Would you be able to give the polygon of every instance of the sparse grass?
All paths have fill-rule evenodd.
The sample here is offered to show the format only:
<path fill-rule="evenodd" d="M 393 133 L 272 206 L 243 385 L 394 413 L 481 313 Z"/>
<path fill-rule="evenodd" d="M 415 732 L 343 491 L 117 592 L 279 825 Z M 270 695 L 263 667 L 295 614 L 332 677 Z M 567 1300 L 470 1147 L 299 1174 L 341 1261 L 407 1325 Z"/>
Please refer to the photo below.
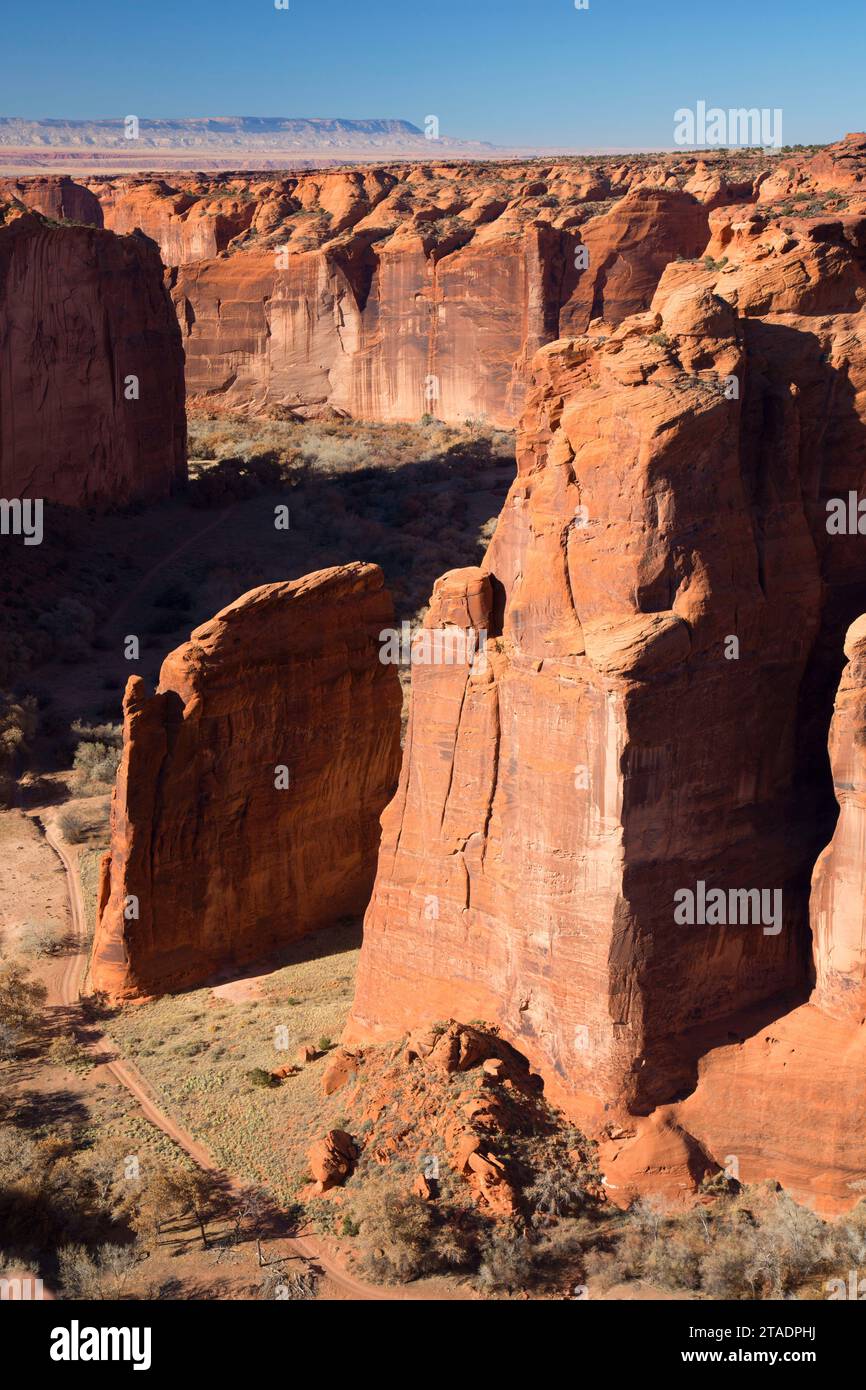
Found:
<path fill-rule="evenodd" d="M 80 852 L 78 863 L 79 871 L 85 903 L 85 911 L 88 934 L 88 939 L 92 939 L 96 924 L 96 910 L 101 860 L 108 843 L 86 848 Z"/>
<path fill-rule="evenodd" d="M 250 1073 L 258 1070 L 267 1074 L 286 1063 L 303 1043 L 315 1046 L 315 1039 L 339 1036 L 350 1005 L 359 940 L 358 926 L 345 924 L 298 943 L 287 953 L 291 961 L 267 977 L 259 999 L 235 1003 L 214 997 L 209 989 L 198 990 L 120 1011 L 106 1026 L 123 1053 L 134 1060 L 171 1110 L 207 1144 L 221 1165 L 244 1178 L 267 1185 L 282 1205 L 290 1205 L 308 1175 L 307 1149 L 342 1117 L 343 1097 L 321 1095 L 322 1065 L 313 1061 L 276 1088 L 251 1084 Z M 276 1048 L 277 1029 L 288 1029 L 289 1049 Z"/>

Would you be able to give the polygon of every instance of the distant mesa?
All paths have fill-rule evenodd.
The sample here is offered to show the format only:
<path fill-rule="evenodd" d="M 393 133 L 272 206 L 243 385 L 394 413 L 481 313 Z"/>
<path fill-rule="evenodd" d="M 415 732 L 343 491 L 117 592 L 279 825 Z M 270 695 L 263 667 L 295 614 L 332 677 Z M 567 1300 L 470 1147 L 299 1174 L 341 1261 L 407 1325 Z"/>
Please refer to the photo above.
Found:
<path fill-rule="evenodd" d="M 424 129 L 407 120 L 282 117 L 185 117 L 169 119 L 132 115 L 101 119 L 30 119 L 12 116 L 0 117 L 0 149 L 47 153 L 62 151 L 89 155 L 112 151 L 127 157 L 146 151 L 190 154 L 197 150 L 209 156 L 249 152 L 264 156 L 296 153 L 367 157 L 430 153 L 430 142 Z M 486 142 L 460 140 L 443 133 L 436 145 L 453 152 L 479 156 L 489 155 L 496 147 Z"/>

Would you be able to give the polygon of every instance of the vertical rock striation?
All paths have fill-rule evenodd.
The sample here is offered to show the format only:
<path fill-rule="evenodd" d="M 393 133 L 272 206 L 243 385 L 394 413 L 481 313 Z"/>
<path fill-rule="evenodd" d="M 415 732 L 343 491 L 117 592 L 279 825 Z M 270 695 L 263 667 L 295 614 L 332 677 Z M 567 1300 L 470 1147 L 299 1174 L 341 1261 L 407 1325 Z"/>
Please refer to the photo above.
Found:
<path fill-rule="evenodd" d="M 832 1017 L 859 1024 L 866 1018 L 866 615 L 862 615 L 849 629 L 845 644 L 846 666 L 839 686 L 830 730 L 829 745 L 835 792 L 839 805 L 839 816 L 832 840 L 818 859 L 813 876 L 811 906 L 816 982 L 811 1003 Z"/>
<path fill-rule="evenodd" d="M 163 269 L 156 246 L 141 236 L 122 237 L 87 225 L 52 226 L 35 213 L 13 214 L 0 227 L 0 496 L 37 498 L 74 507 L 107 507 L 162 497 L 183 485 L 186 476 L 183 353 L 179 329 L 163 279 Z"/>
<path fill-rule="evenodd" d="M 362 912 L 370 895 L 381 810 L 393 790 L 399 765 L 400 691 L 396 670 L 379 662 L 379 631 L 392 621 L 392 607 L 378 566 L 353 563 L 253 590 L 200 627 L 163 664 L 158 692 L 149 698 L 139 677 L 129 681 L 124 704 L 124 747 L 112 804 L 110 848 L 103 869 L 92 969 L 93 985 L 115 997 L 129 997 L 199 984 L 216 970 L 263 958 L 274 948 L 347 915 Z M 128 898 L 137 899 L 137 917 L 128 911 Z"/>
<path fill-rule="evenodd" d="M 829 828 L 816 806 L 821 771 L 810 715 L 839 670 L 833 640 L 841 616 L 866 584 L 862 539 L 827 535 L 825 498 L 843 486 L 861 487 L 866 473 L 866 295 L 860 223 L 805 224 L 791 231 L 728 211 L 714 213 L 714 237 L 727 253 L 701 267 L 672 264 L 662 278 L 651 311 L 540 350 L 520 437 L 518 474 L 474 590 L 486 578 L 487 664 L 415 666 L 412 711 L 399 789 L 383 820 L 383 840 L 348 1038 L 389 1036 L 436 1016 L 497 1020 L 562 1095 L 645 1112 L 693 1088 L 706 1037 L 742 1012 L 808 985 L 808 875 Z M 470 626 L 466 572 L 437 588 L 427 622 L 436 627 Z M 712 889 L 724 893 L 725 910 L 676 918 L 683 889 L 699 904 Z"/>

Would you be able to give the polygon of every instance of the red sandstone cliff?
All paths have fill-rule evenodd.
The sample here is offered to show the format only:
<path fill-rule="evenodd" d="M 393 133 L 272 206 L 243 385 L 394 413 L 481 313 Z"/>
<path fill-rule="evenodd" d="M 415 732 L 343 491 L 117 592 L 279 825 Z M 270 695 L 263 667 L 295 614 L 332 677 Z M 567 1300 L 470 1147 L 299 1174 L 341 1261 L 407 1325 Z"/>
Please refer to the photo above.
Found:
<path fill-rule="evenodd" d="M 70 221 L 98 227 L 105 225 L 101 204 L 93 192 L 83 185 L 66 176 L 56 177 L 41 177 L 0 180 L 0 202 L 18 203 L 27 208 L 55 221 Z"/>
<path fill-rule="evenodd" d="M 379 662 L 379 631 L 392 621 L 392 608 L 379 568 L 355 563 L 253 590 L 203 625 L 163 663 L 158 693 L 148 698 L 140 678 L 130 679 L 124 703 L 124 748 L 112 805 L 110 852 L 104 862 L 92 968 L 93 986 L 119 998 L 194 985 L 218 969 L 262 958 L 281 944 L 365 908 L 374 871 L 379 815 L 394 786 L 399 762 L 400 691 L 396 670 Z M 124 916 L 130 894 L 138 900 L 137 916 Z"/>
<path fill-rule="evenodd" d="M 650 312 L 540 351 L 521 435 L 518 473 L 482 570 L 470 575 L 490 634 L 486 667 L 418 665 L 413 672 L 412 714 L 398 793 L 383 817 L 383 841 L 348 1037 L 388 1036 L 442 1015 L 498 1020 L 561 1095 L 646 1110 L 695 1086 L 697 1058 L 733 1015 L 807 984 L 808 876 L 825 836 L 814 715 L 839 668 L 838 626 L 866 584 L 861 538 L 827 536 L 825 501 L 866 479 L 866 279 L 860 218 L 779 225 L 728 210 L 714 213 L 710 262 L 667 268 Z M 675 893 L 700 881 L 711 888 L 780 890 L 780 923 L 680 925 L 674 918 Z M 437 585 L 427 623 L 441 627 L 470 625 L 467 574 Z"/>
<path fill-rule="evenodd" d="M 513 425 L 523 404 L 527 363 L 538 347 L 602 314 L 613 322 L 648 305 L 664 265 L 676 256 L 695 257 L 707 243 L 707 211 L 720 202 L 752 199 L 767 161 L 742 155 L 738 164 L 673 155 L 665 165 L 646 159 L 413 165 L 276 175 L 94 180 L 91 186 L 110 228 L 126 232 L 138 227 L 159 242 L 165 263 L 176 268 L 174 292 L 186 350 L 188 394 L 216 408 L 253 413 L 280 405 L 306 416 L 327 405 L 364 419 L 415 419 L 427 411 L 450 421 L 483 414 L 500 425 Z"/>
<path fill-rule="evenodd" d="M 838 689 L 829 742 L 835 794 L 841 809 L 832 840 L 819 859 L 813 875 L 811 910 L 816 977 L 812 1002 L 826 1014 L 861 1025 L 866 1017 L 866 828 L 863 821 L 866 810 L 866 616 L 861 616 L 846 635 L 845 652 L 848 660 Z"/>
<path fill-rule="evenodd" d="M 166 496 L 184 481 L 186 436 L 182 345 L 156 246 L 141 237 L 120 237 L 96 228 L 76 225 L 52 226 L 36 215 L 6 204 L 0 216 L 0 300 L 0 495 L 6 498 L 31 497 L 73 506 L 101 507 Z"/>

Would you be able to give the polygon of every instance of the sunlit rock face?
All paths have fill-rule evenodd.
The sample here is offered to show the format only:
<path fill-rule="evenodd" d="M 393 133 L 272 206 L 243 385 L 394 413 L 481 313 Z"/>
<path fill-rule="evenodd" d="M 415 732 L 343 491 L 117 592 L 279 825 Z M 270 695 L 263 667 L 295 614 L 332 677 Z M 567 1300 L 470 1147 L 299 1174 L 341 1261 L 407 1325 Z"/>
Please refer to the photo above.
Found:
<path fill-rule="evenodd" d="M 104 860 L 92 969 L 93 985 L 117 999 L 197 985 L 218 971 L 262 959 L 287 942 L 364 910 L 372 882 L 382 808 L 393 791 L 399 766 L 400 688 L 395 668 L 379 661 L 379 632 L 393 621 L 393 609 L 378 566 L 354 563 L 253 590 L 194 631 L 190 641 L 165 658 L 157 693 L 148 697 L 140 677 L 130 679 L 124 703 L 124 751 L 112 803 L 110 850 Z"/>
<path fill-rule="evenodd" d="M 664 274 L 649 312 L 540 350 L 520 434 L 519 471 L 481 572 L 488 583 L 486 664 L 419 666 L 413 674 L 413 707 L 398 794 L 387 810 L 349 1037 L 390 1036 L 424 1020 L 457 1016 L 498 1020 L 560 1094 L 644 1112 L 691 1090 L 709 1031 L 742 1011 L 809 988 L 808 889 L 812 865 L 833 824 L 826 817 L 826 697 L 837 679 L 841 656 L 840 622 L 866 580 L 866 562 L 856 539 L 827 534 L 825 498 L 841 486 L 861 487 L 864 473 L 864 283 L 858 222 L 785 230 L 728 210 L 712 213 L 716 252 L 705 265 L 672 264 Z M 469 626 L 469 580 L 464 573 L 437 586 L 427 623 Z M 697 911 L 676 916 L 686 891 Z"/>

